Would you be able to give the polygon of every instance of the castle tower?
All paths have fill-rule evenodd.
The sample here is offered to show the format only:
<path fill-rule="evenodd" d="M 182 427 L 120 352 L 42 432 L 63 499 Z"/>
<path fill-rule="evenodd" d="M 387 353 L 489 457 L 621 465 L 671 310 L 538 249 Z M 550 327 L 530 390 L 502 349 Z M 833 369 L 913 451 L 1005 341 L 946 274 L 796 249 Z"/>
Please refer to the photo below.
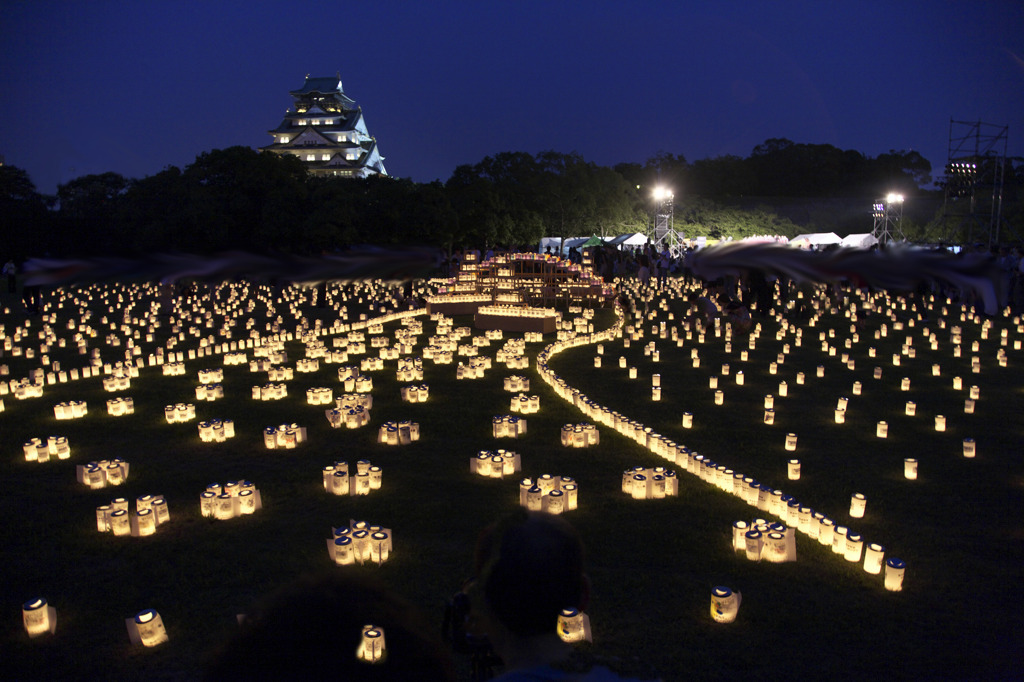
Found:
<path fill-rule="evenodd" d="M 281 125 L 269 132 L 275 142 L 260 149 L 282 155 L 294 155 L 304 162 L 311 174 L 319 176 L 331 176 L 360 178 L 372 175 L 387 175 L 375 139 L 368 133 L 361 109 L 343 91 L 339 73 L 336 77 L 306 78 L 303 87 L 290 93 L 294 101 L 292 108 L 287 111 Z"/>

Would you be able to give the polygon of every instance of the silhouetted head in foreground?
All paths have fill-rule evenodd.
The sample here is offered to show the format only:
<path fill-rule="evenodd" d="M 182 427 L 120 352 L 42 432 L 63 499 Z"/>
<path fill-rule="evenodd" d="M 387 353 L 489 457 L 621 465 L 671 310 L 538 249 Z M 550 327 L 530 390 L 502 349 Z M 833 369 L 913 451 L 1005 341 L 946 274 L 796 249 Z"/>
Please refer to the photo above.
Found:
<path fill-rule="evenodd" d="M 243 621 L 238 632 L 223 645 L 206 668 L 206 680 L 334 679 L 343 680 L 454 680 L 454 675 L 447 649 L 411 604 L 387 591 L 376 581 L 342 568 L 324 574 L 302 578 L 264 598 Z M 372 664 L 359 659 L 357 654 L 366 624 L 383 630 L 385 653 L 381 661 Z"/>

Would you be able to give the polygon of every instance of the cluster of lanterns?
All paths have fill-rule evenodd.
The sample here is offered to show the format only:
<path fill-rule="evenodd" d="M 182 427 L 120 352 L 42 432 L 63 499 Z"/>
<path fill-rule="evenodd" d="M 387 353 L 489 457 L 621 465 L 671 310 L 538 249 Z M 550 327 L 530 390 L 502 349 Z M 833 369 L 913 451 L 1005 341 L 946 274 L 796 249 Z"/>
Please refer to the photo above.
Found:
<path fill-rule="evenodd" d="M 600 444 L 600 433 L 596 426 L 592 424 L 584 422 L 575 424 L 566 424 L 562 426 L 560 434 L 561 438 L 561 444 L 566 447 L 579 448 L 583 448 Z"/>
<path fill-rule="evenodd" d="M 402 401 L 413 403 L 427 402 L 429 395 L 429 386 L 425 383 L 418 386 L 414 385 L 401 387 L 400 392 Z"/>
<path fill-rule="evenodd" d="M 251 395 L 254 400 L 267 401 L 279 400 L 287 397 L 287 383 L 268 383 L 261 386 L 253 386 L 251 390 Z"/>
<path fill-rule="evenodd" d="M 178 404 L 165 406 L 164 411 L 165 419 L 169 424 L 180 423 L 184 423 L 192 420 L 196 418 L 195 408 L 194 404 L 179 403 Z"/>
<path fill-rule="evenodd" d="M 475 379 L 484 377 L 486 370 L 491 369 L 491 358 L 487 356 L 472 359 L 467 363 L 459 362 L 457 366 L 456 378 L 460 380 L 463 379 Z"/>
<path fill-rule="evenodd" d="M 332 528 L 332 537 L 326 541 L 330 558 L 337 565 L 346 565 L 370 563 L 379 565 L 387 561 L 393 550 L 393 535 L 391 529 L 375 525 L 370 525 L 363 521 L 353 521 L 347 526 Z"/>
<path fill-rule="evenodd" d="M 530 390 L 530 381 L 528 377 L 517 375 L 505 377 L 503 384 L 504 391 L 513 392 L 526 392 Z"/>
<path fill-rule="evenodd" d="M 663 467 L 649 467 L 637 466 L 623 471 L 621 491 L 635 499 L 662 499 L 666 497 L 677 496 L 679 488 L 676 473 Z"/>
<path fill-rule="evenodd" d="M 766 561 L 772 563 L 782 563 L 796 560 L 796 546 L 794 529 L 777 522 L 770 523 L 763 519 L 756 519 L 751 522 L 738 521 L 733 524 L 733 535 L 732 542 L 734 550 L 744 552 L 747 559 L 753 561 Z"/>
<path fill-rule="evenodd" d="M 85 401 L 69 401 L 59 403 L 53 407 L 56 420 L 65 420 L 81 418 L 87 415 L 88 411 L 87 405 Z"/>
<path fill-rule="evenodd" d="M 529 396 L 521 393 L 511 398 L 510 405 L 510 410 L 515 413 L 524 414 L 533 414 L 539 412 L 540 407 L 539 403 L 540 399 L 537 395 Z"/>
<path fill-rule="evenodd" d="M 378 432 L 377 442 L 382 444 L 391 445 L 404 445 L 420 440 L 420 427 L 419 423 L 406 420 L 402 421 L 388 421 L 381 425 Z"/>
<path fill-rule="evenodd" d="M 196 399 L 199 400 L 213 401 L 224 397 L 224 391 L 222 385 L 219 383 L 211 383 L 209 384 L 201 384 L 197 386 L 195 391 Z"/>
<path fill-rule="evenodd" d="M 535 479 L 525 478 L 519 482 L 519 504 L 531 511 L 542 511 L 553 514 L 559 514 L 577 509 L 579 488 L 574 478 L 563 476 L 553 476 L 546 473 Z"/>
<path fill-rule="evenodd" d="M 229 438 L 233 438 L 235 434 L 234 421 L 230 419 L 221 419 L 216 418 L 206 421 L 200 421 L 197 425 L 200 441 L 206 443 L 223 443 Z"/>
<path fill-rule="evenodd" d="M 512 415 L 497 415 L 492 418 L 492 433 L 495 438 L 516 438 L 527 433 L 527 419 Z"/>
<path fill-rule="evenodd" d="M 52 457 L 64 460 L 69 459 L 71 454 L 68 439 L 63 436 L 49 436 L 45 442 L 41 438 L 33 437 L 23 445 L 23 451 L 26 461 L 48 462 Z"/>
<path fill-rule="evenodd" d="M 209 484 L 200 496 L 200 512 L 203 517 L 219 520 L 229 520 L 240 516 L 253 514 L 262 508 L 261 494 L 252 482 L 244 481 L 230 481 L 223 485 L 216 483 Z"/>
<path fill-rule="evenodd" d="M 77 481 L 93 489 L 120 485 L 124 483 L 128 476 L 130 465 L 119 457 L 111 460 L 102 460 L 76 466 Z"/>
<path fill-rule="evenodd" d="M 480 451 L 470 459 L 470 471 L 483 477 L 500 478 L 513 475 L 521 470 L 521 458 L 519 454 L 511 451 L 500 449 L 496 451 Z"/>
<path fill-rule="evenodd" d="M 298 444 L 307 441 L 306 427 L 301 427 L 296 423 L 265 427 L 263 431 L 264 439 L 264 443 L 267 449 L 294 449 Z"/>
<path fill-rule="evenodd" d="M 166 501 L 162 495 L 143 495 L 136 499 L 136 513 L 130 513 L 130 502 L 125 498 L 116 498 L 110 504 L 101 506 L 96 509 L 97 530 L 101 532 L 109 532 L 116 536 L 147 536 L 155 533 L 158 526 L 170 520 L 170 516 Z"/>
<path fill-rule="evenodd" d="M 354 475 L 350 475 L 348 463 L 344 461 L 337 461 L 333 464 L 323 468 L 322 475 L 324 489 L 328 492 L 335 495 L 367 495 L 374 490 L 379 490 L 382 486 L 382 467 L 372 465 L 369 460 L 359 460 L 356 464 L 356 470 Z"/>

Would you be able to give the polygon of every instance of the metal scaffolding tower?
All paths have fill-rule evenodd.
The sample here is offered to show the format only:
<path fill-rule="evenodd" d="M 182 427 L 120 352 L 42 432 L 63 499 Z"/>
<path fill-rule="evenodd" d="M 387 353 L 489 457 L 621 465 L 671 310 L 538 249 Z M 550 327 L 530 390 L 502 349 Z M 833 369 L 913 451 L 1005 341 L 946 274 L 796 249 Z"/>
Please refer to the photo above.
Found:
<path fill-rule="evenodd" d="M 674 215 L 674 194 L 669 190 L 659 187 L 654 190 L 653 196 L 655 203 L 655 208 L 652 222 L 649 226 L 647 235 L 650 245 L 660 253 L 667 247 L 674 257 L 679 257 L 683 247 L 683 233 L 675 231 L 673 219 Z"/>
<path fill-rule="evenodd" d="M 890 194 L 878 200 L 873 205 L 873 213 L 874 222 L 872 234 L 879 244 L 885 245 L 895 241 L 906 241 L 902 229 L 902 219 L 904 196 L 899 194 Z"/>
<path fill-rule="evenodd" d="M 942 221 L 946 241 L 964 244 L 980 242 L 993 246 L 999 242 L 1003 221 L 1001 213 L 1007 148 L 1008 127 L 978 122 L 955 121 L 951 119 L 947 162 L 945 170 L 945 191 Z"/>

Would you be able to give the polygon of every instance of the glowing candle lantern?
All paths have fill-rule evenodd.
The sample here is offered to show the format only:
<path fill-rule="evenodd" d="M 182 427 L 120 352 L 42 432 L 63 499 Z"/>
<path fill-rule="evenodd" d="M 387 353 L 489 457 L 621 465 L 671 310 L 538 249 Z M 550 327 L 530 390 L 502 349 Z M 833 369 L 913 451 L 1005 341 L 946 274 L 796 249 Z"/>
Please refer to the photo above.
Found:
<path fill-rule="evenodd" d="M 864 554 L 864 571 L 873 575 L 877 575 L 881 573 L 884 558 L 885 548 L 879 544 L 873 543 L 869 543 L 865 549 Z"/>
<path fill-rule="evenodd" d="M 901 391 L 909 391 L 911 382 L 909 377 L 904 377 L 901 381 Z"/>
<path fill-rule="evenodd" d="M 973 414 L 975 409 L 975 400 L 969 398 L 965 400 L 964 412 L 967 414 Z"/>
<path fill-rule="evenodd" d="M 816 367 L 816 375 L 819 379 L 820 378 L 824 376 L 825 370 L 824 366 L 820 365 Z"/>
<path fill-rule="evenodd" d="M 38 598 L 25 603 L 22 610 L 24 628 L 29 637 L 33 638 L 48 632 L 52 634 L 56 627 L 56 617 L 55 608 L 48 605 L 46 599 Z"/>
<path fill-rule="evenodd" d="M 661 387 L 656 386 L 652 388 L 652 401 L 661 401 Z"/>
<path fill-rule="evenodd" d="M 732 545 L 735 551 L 745 550 L 746 545 L 745 540 L 745 535 L 748 530 L 748 522 L 740 520 L 733 523 Z"/>
<path fill-rule="evenodd" d="M 716 389 L 718 386 L 718 377 L 716 376 L 713 376 L 709 377 L 709 388 L 712 389 Z"/>
<path fill-rule="evenodd" d="M 863 538 L 858 534 L 850 532 L 847 536 L 844 557 L 846 561 L 856 563 L 860 561 L 863 549 Z"/>
<path fill-rule="evenodd" d="M 797 435 L 794 433 L 787 433 L 785 441 L 785 449 L 788 451 L 795 451 L 797 444 Z"/>
<path fill-rule="evenodd" d="M 941 369 L 939 364 L 933 364 L 932 367 L 932 375 L 935 376 L 940 376 L 941 374 Z"/>
<path fill-rule="evenodd" d="M 840 554 L 845 554 L 847 536 L 848 532 L 848 528 L 844 526 L 836 526 L 833 533 L 831 549 L 833 553 Z"/>
<path fill-rule="evenodd" d="M 744 385 L 745 376 L 742 370 L 741 370 L 736 373 L 735 377 L 735 381 L 737 385 Z"/>
<path fill-rule="evenodd" d="M 598 355 L 594 357 L 594 367 L 597 368 L 601 368 L 601 357 L 602 356 Z"/>
<path fill-rule="evenodd" d="M 777 372 L 778 363 L 774 362 L 771 362 L 769 366 L 769 374 L 775 375 Z"/>
<path fill-rule="evenodd" d="M 787 382 L 781 381 L 779 385 L 778 392 L 779 397 L 787 397 L 788 393 L 788 387 Z"/>
<path fill-rule="evenodd" d="M 131 527 L 129 513 L 124 509 L 117 509 L 108 515 L 110 530 L 116 536 L 126 536 L 131 534 Z"/>
<path fill-rule="evenodd" d="M 887 438 L 888 430 L 888 426 L 886 421 L 882 420 L 877 423 L 876 428 L 876 437 L 881 438 Z"/>
<path fill-rule="evenodd" d="M 834 412 L 834 419 L 835 423 L 840 424 L 845 423 L 845 418 L 846 410 L 837 408 Z"/>
<path fill-rule="evenodd" d="M 775 410 L 770 408 L 765 410 L 763 420 L 765 425 L 773 425 L 775 416 Z"/>
<path fill-rule="evenodd" d="M 901 591 L 905 572 L 905 564 L 902 560 L 892 557 L 885 561 L 885 576 L 884 585 L 886 590 L 893 591 Z"/>
<path fill-rule="evenodd" d="M 136 614 L 133 619 L 128 619 L 129 635 L 133 643 L 140 643 L 146 647 L 153 647 L 167 641 L 168 637 L 161 617 L 157 611 L 148 608 Z"/>
<path fill-rule="evenodd" d="M 629 378 L 632 379 L 636 379 L 637 377 L 637 368 L 635 367 L 629 367 Z"/>
<path fill-rule="evenodd" d="M 774 408 L 774 397 L 771 393 L 764 396 L 764 406 L 765 410 Z"/>
<path fill-rule="evenodd" d="M 788 480 L 799 480 L 801 475 L 801 462 L 797 459 L 789 459 L 787 465 Z"/>
<path fill-rule="evenodd" d="M 156 519 L 151 508 L 145 508 L 138 511 L 135 518 L 135 522 L 137 527 L 137 535 L 142 536 L 146 536 L 154 534 L 156 530 Z"/>
<path fill-rule="evenodd" d="M 848 403 L 848 399 L 845 397 L 840 397 L 837 401 L 836 410 L 846 410 Z"/>
<path fill-rule="evenodd" d="M 972 400 L 978 400 L 980 397 L 980 388 L 976 385 L 971 385 L 969 393 L 969 398 Z"/>
<path fill-rule="evenodd" d="M 729 587 L 718 586 L 712 589 L 710 611 L 712 617 L 715 622 L 724 623 L 729 623 L 734 621 L 737 616 L 741 601 L 741 594 L 738 592 L 733 592 Z"/>
<path fill-rule="evenodd" d="M 976 455 L 976 441 L 972 438 L 965 438 L 963 441 L 963 456 L 966 458 L 974 458 Z"/>
<path fill-rule="evenodd" d="M 873 378 L 877 380 L 881 379 L 882 377 L 882 368 L 880 367 L 875 367 L 873 370 Z"/>
<path fill-rule="evenodd" d="M 348 535 L 341 535 L 330 540 L 332 551 L 332 557 L 336 565 L 351 565 L 355 563 L 354 547 L 352 538 Z"/>
<path fill-rule="evenodd" d="M 745 550 L 747 559 L 755 561 L 760 559 L 763 542 L 761 532 L 755 529 L 751 529 L 745 533 Z"/>
<path fill-rule="evenodd" d="M 682 426 L 687 429 L 692 428 L 693 424 L 693 417 L 692 413 L 688 412 L 684 412 L 682 418 Z"/>
<path fill-rule="evenodd" d="M 625 357 L 624 356 L 620 356 L 619 360 L 619 364 L 620 368 L 624 368 L 623 369 L 627 367 L 627 361 Z"/>
<path fill-rule="evenodd" d="M 862 518 L 864 515 L 866 507 L 866 498 L 862 493 L 857 493 L 852 496 L 849 515 L 854 518 Z"/>
<path fill-rule="evenodd" d="M 916 480 L 918 472 L 918 461 L 914 458 L 904 458 L 904 475 L 907 480 Z"/>
<path fill-rule="evenodd" d="M 577 608 L 565 608 L 560 611 L 557 623 L 557 631 L 561 640 L 568 643 L 573 643 L 591 640 L 589 621 L 588 615 L 581 613 Z"/>
<path fill-rule="evenodd" d="M 379 663 L 383 661 L 385 656 L 385 640 L 383 628 L 376 627 L 371 625 L 367 625 L 363 627 L 362 636 L 356 654 L 358 660 L 369 663 Z"/>
<path fill-rule="evenodd" d="M 946 430 L 946 418 L 942 415 L 936 415 L 934 419 L 935 430 L 941 432 Z"/>
<path fill-rule="evenodd" d="M 835 527 L 834 521 L 826 517 L 822 517 L 819 521 L 818 540 L 820 545 L 831 546 L 834 537 Z"/>
<path fill-rule="evenodd" d="M 531 511 L 542 511 L 542 501 L 543 495 L 540 487 L 535 485 L 527 491 L 527 509 Z"/>

